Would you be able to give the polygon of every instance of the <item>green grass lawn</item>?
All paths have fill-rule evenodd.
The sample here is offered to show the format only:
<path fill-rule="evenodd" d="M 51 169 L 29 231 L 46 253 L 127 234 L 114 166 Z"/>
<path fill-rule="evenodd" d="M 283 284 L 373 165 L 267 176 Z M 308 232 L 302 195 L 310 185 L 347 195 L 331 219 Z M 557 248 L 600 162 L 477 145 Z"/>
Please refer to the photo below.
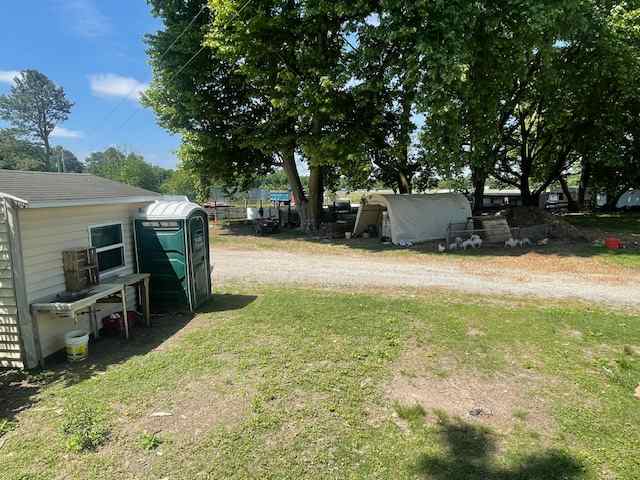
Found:
<path fill-rule="evenodd" d="M 594 257 L 604 262 L 615 265 L 619 265 L 627 268 L 640 269 L 640 250 L 636 249 L 632 250 L 628 249 L 622 250 L 611 250 L 601 247 L 590 247 L 590 249 L 593 253 Z"/>
<path fill-rule="evenodd" d="M 442 294 L 391 296 L 241 286 L 225 295 L 216 295 L 207 310 L 188 323 L 180 319 L 161 318 L 151 331 L 144 330 L 130 342 L 106 340 L 97 345 L 92 364 L 17 379 L 0 390 L 9 399 L 0 422 L 0 479 L 138 479 L 258 478 L 262 479 L 339 478 L 499 480 L 637 478 L 640 470 L 640 401 L 633 396 L 640 379 L 640 324 L 637 315 L 598 309 L 575 303 L 547 303 L 531 300 Z"/>
<path fill-rule="evenodd" d="M 627 234 L 640 234 L 640 213 L 598 213 L 574 215 L 568 215 L 563 218 L 578 227 L 596 229 L 612 234 L 624 235 Z"/>

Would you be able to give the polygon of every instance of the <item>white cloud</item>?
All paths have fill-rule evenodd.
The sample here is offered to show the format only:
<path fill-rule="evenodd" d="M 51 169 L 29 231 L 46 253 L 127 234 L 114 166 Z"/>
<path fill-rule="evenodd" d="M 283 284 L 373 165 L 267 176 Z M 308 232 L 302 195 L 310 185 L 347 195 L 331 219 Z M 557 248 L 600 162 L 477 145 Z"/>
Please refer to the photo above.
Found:
<path fill-rule="evenodd" d="M 138 101 L 140 96 L 146 89 L 148 85 L 130 77 L 126 77 L 115 74 L 110 73 L 106 74 L 95 74 L 89 76 L 90 86 L 93 93 L 99 96 L 122 97 L 127 98 L 131 100 Z"/>
<path fill-rule="evenodd" d="M 12 85 L 16 82 L 14 82 L 15 77 L 19 75 L 21 73 L 18 71 L 12 71 L 14 70 L 4 71 L 0 70 L 0 83 L 6 83 Z"/>
<path fill-rule="evenodd" d="M 59 138 L 74 139 L 78 139 L 83 137 L 83 133 L 79 131 L 67 129 L 63 127 L 56 126 L 51 134 L 54 137 Z"/>
<path fill-rule="evenodd" d="M 77 34 L 83 37 L 90 38 L 94 38 L 106 35 L 111 31 L 111 22 L 105 15 L 100 12 L 94 0 L 59 0 L 58 4 L 61 6 L 65 18 L 69 21 L 71 29 Z"/>

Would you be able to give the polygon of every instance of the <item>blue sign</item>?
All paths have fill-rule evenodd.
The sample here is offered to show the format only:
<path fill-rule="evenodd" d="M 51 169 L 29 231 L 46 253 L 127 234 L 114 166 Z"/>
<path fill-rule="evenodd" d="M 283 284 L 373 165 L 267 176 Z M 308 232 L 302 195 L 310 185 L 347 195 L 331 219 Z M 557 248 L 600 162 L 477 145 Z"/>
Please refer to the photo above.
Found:
<path fill-rule="evenodd" d="M 289 202 L 290 200 L 290 193 L 288 192 L 270 192 L 270 197 L 272 202 Z"/>

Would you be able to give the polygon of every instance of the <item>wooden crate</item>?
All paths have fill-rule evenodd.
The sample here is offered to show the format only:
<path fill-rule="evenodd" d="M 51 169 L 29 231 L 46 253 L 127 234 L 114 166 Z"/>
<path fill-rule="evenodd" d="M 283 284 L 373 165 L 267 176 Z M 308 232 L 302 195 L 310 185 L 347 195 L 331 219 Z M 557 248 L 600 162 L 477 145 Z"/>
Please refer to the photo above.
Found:
<path fill-rule="evenodd" d="M 63 266 L 65 277 L 65 283 L 66 291 L 71 292 L 76 292 L 85 290 L 99 283 L 99 275 L 96 250 L 95 248 L 75 248 L 77 249 L 66 250 L 62 252 L 63 256 Z"/>

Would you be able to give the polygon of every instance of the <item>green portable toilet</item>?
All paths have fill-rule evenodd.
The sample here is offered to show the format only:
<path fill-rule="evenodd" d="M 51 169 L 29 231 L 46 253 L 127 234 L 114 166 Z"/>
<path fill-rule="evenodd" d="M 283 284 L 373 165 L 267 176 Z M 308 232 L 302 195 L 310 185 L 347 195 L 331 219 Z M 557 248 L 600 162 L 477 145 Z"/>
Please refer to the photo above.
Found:
<path fill-rule="evenodd" d="M 192 312 L 210 297 L 212 293 L 208 227 L 208 217 L 206 211 L 198 205 L 189 201 L 185 200 L 163 200 L 157 201 L 141 209 L 136 216 L 134 228 L 138 271 L 150 274 L 150 297 L 152 304 L 186 305 Z"/>

